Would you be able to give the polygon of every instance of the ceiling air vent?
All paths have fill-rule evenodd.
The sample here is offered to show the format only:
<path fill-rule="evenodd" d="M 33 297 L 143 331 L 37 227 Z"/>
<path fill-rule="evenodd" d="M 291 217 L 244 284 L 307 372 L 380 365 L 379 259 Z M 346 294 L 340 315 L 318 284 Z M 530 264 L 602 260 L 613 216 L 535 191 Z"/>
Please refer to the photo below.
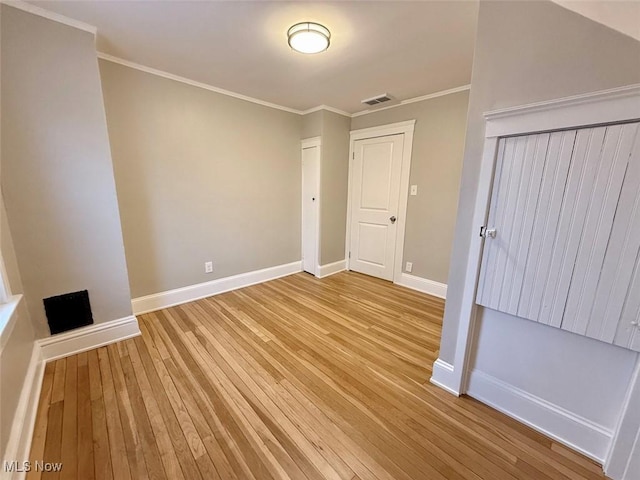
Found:
<path fill-rule="evenodd" d="M 394 99 L 393 98 L 393 97 L 385 93 L 368 99 L 362 100 L 361 104 L 362 103 L 371 106 L 375 106 L 382 103 L 388 102 Z"/>

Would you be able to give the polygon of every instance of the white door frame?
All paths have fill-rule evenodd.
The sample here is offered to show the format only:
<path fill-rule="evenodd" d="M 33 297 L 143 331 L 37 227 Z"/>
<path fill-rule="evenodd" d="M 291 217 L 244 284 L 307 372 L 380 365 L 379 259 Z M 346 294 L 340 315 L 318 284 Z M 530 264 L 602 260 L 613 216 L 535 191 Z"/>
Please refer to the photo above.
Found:
<path fill-rule="evenodd" d="M 407 121 L 356 130 L 351 130 L 350 136 L 347 212 L 346 239 L 345 247 L 346 257 L 346 269 L 350 270 L 350 253 L 352 207 L 351 200 L 353 176 L 352 172 L 355 150 L 355 141 L 399 134 L 404 134 L 403 149 L 400 184 L 399 211 L 397 215 L 396 245 L 394 257 L 393 283 L 399 283 L 401 278 L 406 223 L 406 219 L 413 138 L 415 123 L 415 119 Z"/>
<path fill-rule="evenodd" d="M 613 479 L 632 480 L 638 478 L 635 465 L 640 465 L 640 412 L 637 407 L 640 403 L 640 358 L 639 358 L 632 378 L 632 382 L 624 401 L 623 408 L 604 465 L 604 472 Z"/>
<path fill-rule="evenodd" d="M 316 202 L 317 207 L 316 228 L 316 260 L 313 273 L 316 277 L 320 277 L 320 250 L 321 246 L 320 242 L 321 234 L 320 227 L 321 204 L 320 191 L 322 166 L 322 155 L 321 136 L 312 137 L 301 140 L 301 163 L 302 161 L 302 150 L 309 148 L 317 147 L 319 157 L 318 161 L 317 190 Z M 302 195 L 304 194 L 304 180 L 301 174 L 301 206 L 303 205 L 304 199 Z M 303 210 L 301 210 L 301 241 L 304 237 L 304 223 L 302 218 Z M 304 246 L 301 242 L 301 258 L 304 251 Z"/>
<path fill-rule="evenodd" d="M 432 382 L 457 395 L 465 393 L 468 385 L 468 377 L 476 317 L 476 306 L 475 301 L 484 240 L 478 236 L 479 227 L 485 224 L 489 212 L 490 200 L 499 137 L 529 134 L 552 130 L 571 129 L 602 124 L 638 120 L 640 116 L 640 84 L 489 112 L 485 113 L 485 139 L 474 212 L 470 243 L 461 304 L 455 354 L 453 366 L 437 359 Z M 605 465 L 605 472 L 622 470 L 626 467 L 632 446 L 627 446 L 627 456 L 618 441 L 620 429 L 619 423 Z M 623 408 L 623 418 L 628 418 L 627 413 L 632 406 L 628 402 L 637 395 L 640 388 L 640 376 L 637 372 L 631 381 L 627 402 Z M 626 424 L 626 428 L 640 433 L 640 414 L 632 425 Z M 640 370 L 640 356 L 637 365 Z"/>

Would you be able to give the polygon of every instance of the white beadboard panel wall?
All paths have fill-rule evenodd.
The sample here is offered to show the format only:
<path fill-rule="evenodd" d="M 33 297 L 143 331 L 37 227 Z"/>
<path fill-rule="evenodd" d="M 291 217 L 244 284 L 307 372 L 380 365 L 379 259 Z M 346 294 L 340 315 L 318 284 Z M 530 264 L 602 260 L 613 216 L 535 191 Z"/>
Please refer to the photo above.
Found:
<path fill-rule="evenodd" d="M 640 276 L 638 269 L 640 246 L 640 126 L 638 122 L 506 138 L 500 139 L 488 227 L 496 229 L 497 236 L 486 239 L 477 298 L 478 303 L 489 308 L 600 340 L 640 351 L 640 293 Z"/>
<path fill-rule="evenodd" d="M 600 280 L 594 292 L 595 301 L 588 321 L 580 325 L 580 331 L 586 330 L 587 335 L 610 342 L 617 340 L 621 342 L 617 344 L 627 347 L 640 346 L 633 340 L 639 336 L 637 320 L 640 314 L 638 300 L 640 296 L 638 273 L 640 249 L 640 129 L 637 124 L 630 158 L 616 211 L 615 218 L 608 241 L 607 253 L 601 265 L 594 265 L 601 268 Z M 620 152 L 625 152 L 631 140 L 624 138 L 618 147 Z M 595 321 L 601 317 L 605 318 L 603 324 Z M 616 340 L 616 331 L 620 331 L 621 335 Z M 609 252 L 621 252 L 615 256 Z M 592 291 L 587 291 L 584 295 L 591 295 Z M 585 314 L 590 310 L 584 309 Z"/>

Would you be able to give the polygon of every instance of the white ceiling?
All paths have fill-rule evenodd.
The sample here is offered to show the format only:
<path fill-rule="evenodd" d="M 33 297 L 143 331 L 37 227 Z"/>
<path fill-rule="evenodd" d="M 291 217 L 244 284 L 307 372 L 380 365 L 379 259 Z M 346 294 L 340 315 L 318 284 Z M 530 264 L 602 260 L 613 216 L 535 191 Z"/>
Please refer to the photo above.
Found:
<path fill-rule="evenodd" d="M 566 8 L 582 15 L 590 19 L 608 26 L 637 40 L 640 40 L 640 0 L 602 0 L 598 1 L 578 0 L 552 0 L 556 3 Z"/>
<path fill-rule="evenodd" d="M 107 54 L 209 85 L 298 110 L 326 105 L 351 113 L 364 110 L 361 100 L 384 92 L 403 100 L 470 84 L 477 14 L 477 1 L 298 2 L 262 1 L 107 1 L 54 1 L 29 1 L 39 7 L 97 26 L 97 49 Z M 292 24 L 307 20 L 319 22 L 331 30 L 332 37 L 330 49 L 318 55 L 304 55 L 291 51 L 287 44 L 286 31 Z"/>
<path fill-rule="evenodd" d="M 367 1 L 335 1 L 331 2 L 254 0 L 240 1 L 139 0 L 135 1 L 107 0 L 72 1 L 62 0 L 35 0 L 28 3 L 97 27 L 97 46 L 99 51 L 111 56 L 217 88 L 299 111 L 325 105 L 350 113 L 366 110 L 360 101 L 386 92 L 399 100 L 406 100 L 470 84 L 478 4 L 477 0 Z M 640 40 L 640 0 L 551 0 L 560 5 Z M 303 55 L 290 50 L 286 41 L 286 31 L 293 24 L 308 20 L 322 23 L 332 31 L 332 41 L 329 50 L 317 55 Z"/>

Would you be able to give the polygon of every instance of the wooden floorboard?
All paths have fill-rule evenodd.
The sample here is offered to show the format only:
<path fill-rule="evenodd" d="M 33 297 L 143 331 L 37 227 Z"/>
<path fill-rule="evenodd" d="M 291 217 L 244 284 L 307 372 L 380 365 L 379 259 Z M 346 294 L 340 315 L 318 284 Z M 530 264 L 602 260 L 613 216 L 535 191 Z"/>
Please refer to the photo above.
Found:
<path fill-rule="evenodd" d="M 320 480 L 463 479 L 468 480 L 559 479 L 605 479 L 599 465 L 543 435 L 468 397 L 456 398 L 429 383 L 433 363 L 438 356 L 444 301 L 353 272 L 343 272 L 321 280 L 303 273 L 137 317 L 143 336 L 47 364 L 31 451 L 31 461 L 64 462 L 61 473 L 30 473 L 28 478 L 261 480 L 298 479 Z"/>

